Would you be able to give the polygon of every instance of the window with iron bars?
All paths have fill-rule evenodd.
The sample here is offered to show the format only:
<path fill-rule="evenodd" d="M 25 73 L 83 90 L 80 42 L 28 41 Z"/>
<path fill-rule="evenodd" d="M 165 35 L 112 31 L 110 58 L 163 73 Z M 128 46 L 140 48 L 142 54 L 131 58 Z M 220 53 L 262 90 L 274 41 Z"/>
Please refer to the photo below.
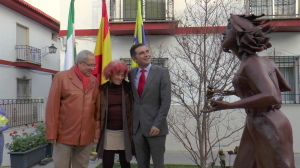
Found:
<path fill-rule="evenodd" d="M 166 65 L 168 58 L 152 58 L 151 60 L 151 64 L 152 63 L 158 66 L 166 68 L 168 67 Z M 129 68 L 131 68 L 131 64 L 132 60 L 131 58 L 120 58 L 120 60 L 126 63 Z"/>
<path fill-rule="evenodd" d="M 166 18 L 166 1 L 164 0 L 148 0 L 142 1 L 144 0 L 141 1 L 142 5 L 142 9 L 143 8 L 145 9 L 141 11 L 145 11 L 145 19 L 148 20 L 165 20 Z M 124 18 L 123 21 L 135 21 L 136 17 L 137 5 L 137 1 L 135 0 L 126 0 L 128 1 L 123 1 L 123 14 Z"/>
<path fill-rule="evenodd" d="M 147 0 L 143 1 L 144 0 L 141 1 L 142 7 L 143 9 L 141 10 L 145 12 L 145 20 L 165 20 L 166 18 L 166 0 Z M 123 21 L 134 21 L 136 16 L 137 6 L 137 1 L 135 0 L 123 0 L 123 14 L 124 18 Z"/>
<path fill-rule="evenodd" d="M 291 17 L 296 17 L 296 0 L 272 0 L 274 1 L 266 0 L 250 0 L 249 2 L 250 12 L 253 14 L 259 15 L 263 13 L 267 16 L 280 17 L 288 16 Z"/>
<path fill-rule="evenodd" d="M 141 0 L 141 14 L 144 20 L 172 20 L 174 19 L 173 14 L 174 16 L 174 0 Z M 110 0 L 110 21 L 135 21 L 136 19 L 137 5 L 137 0 Z"/>
<path fill-rule="evenodd" d="M 17 78 L 17 99 L 30 99 L 31 97 L 31 81 L 30 79 L 26 79 L 25 75 L 23 78 Z"/>
<path fill-rule="evenodd" d="M 287 92 L 283 92 L 281 93 L 282 97 L 282 103 L 287 104 L 298 104 L 300 103 L 299 96 L 299 71 L 299 57 L 297 56 L 272 56 L 267 58 L 273 60 L 279 69 L 282 75 L 291 87 L 292 90 Z"/>

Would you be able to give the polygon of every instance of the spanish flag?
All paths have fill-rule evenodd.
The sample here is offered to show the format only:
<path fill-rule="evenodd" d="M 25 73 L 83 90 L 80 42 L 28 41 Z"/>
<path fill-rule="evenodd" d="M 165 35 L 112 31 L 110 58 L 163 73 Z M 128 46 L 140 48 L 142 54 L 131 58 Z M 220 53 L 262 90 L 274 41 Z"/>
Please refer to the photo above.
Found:
<path fill-rule="evenodd" d="M 142 43 L 146 45 L 146 38 L 144 28 L 143 19 L 141 13 L 141 1 L 139 0 L 137 2 L 137 7 L 136 22 L 134 36 L 133 44 Z M 132 60 L 131 65 L 132 69 L 133 68 L 137 67 L 137 63 Z"/>
<path fill-rule="evenodd" d="M 97 75 L 96 76 L 99 81 L 99 84 L 102 84 L 106 82 L 107 81 L 102 74 L 103 70 L 108 63 L 112 61 L 111 48 L 110 34 L 109 27 L 108 17 L 106 7 L 106 1 L 104 0 L 102 0 L 102 17 L 100 27 L 98 33 L 95 49 L 94 53 L 96 60 L 97 67 L 96 67 L 92 73 L 93 75 Z"/>

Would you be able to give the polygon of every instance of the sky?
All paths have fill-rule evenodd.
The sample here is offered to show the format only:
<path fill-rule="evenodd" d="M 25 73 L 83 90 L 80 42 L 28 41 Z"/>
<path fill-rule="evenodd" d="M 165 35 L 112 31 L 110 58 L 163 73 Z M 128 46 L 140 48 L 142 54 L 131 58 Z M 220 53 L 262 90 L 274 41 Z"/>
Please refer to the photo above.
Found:
<path fill-rule="evenodd" d="M 52 17 L 60 21 L 60 0 L 24 0 L 27 2 L 41 10 Z"/>

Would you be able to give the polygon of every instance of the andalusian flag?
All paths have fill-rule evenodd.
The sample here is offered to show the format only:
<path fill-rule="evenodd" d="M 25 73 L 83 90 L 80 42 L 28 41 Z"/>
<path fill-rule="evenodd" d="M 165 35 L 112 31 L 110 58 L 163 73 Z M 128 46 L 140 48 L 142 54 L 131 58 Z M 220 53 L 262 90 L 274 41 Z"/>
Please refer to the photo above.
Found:
<path fill-rule="evenodd" d="M 140 43 L 142 43 L 146 45 L 146 38 L 144 29 L 143 20 L 141 13 L 141 2 L 142 1 L 138 0 L 137 5 L 137 6 L 136 23 L 135 28 L 133 44 Z M 134 68 L 138 66 L 137 63 L 135 63 L 132 59 L 131 66 L 133 68 Z"/>
<path fill-rule="evenodd" d="M 97 39 L 94 53 L 96 57 L 96 62 L 97 66 L 92 73 L 92 74 L 96 75 L 97 79 L 99 80 L 99 84 L 103 84 L 104 83 L 107 81 L 102 74 L 103 70 L 108 63 L 112 61 L 111 50 L 111 46 L 110 35 L 108 17 L 106 8 L 106 4 L 105 0 L 102 0 L 102 17 Z"/>
<path fill-rule="evenodd" d="M 71 68 L 74 64 L 76 56 L 75 36 L 74 19 L 74 0 L 71 0 L 70 5 L 69 11 L 68 24 L 67 39 L 66 50 L 64 64 L 63 70 L 67 70 Z"/>

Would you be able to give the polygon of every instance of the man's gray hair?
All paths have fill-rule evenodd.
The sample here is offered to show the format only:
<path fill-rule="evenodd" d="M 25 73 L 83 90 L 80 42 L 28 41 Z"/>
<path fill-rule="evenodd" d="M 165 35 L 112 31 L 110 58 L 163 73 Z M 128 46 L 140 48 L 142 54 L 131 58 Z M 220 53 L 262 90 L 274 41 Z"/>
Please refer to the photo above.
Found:
<path fill-rule="evenodd" d="M 91 51 L 87 50 L 83 50 L 79 52 L 76 57 L 76 63 L 77 65 L 78 61 L 82 61 L 86 62 L 87 61 L 87 57 L 90 56 L 94 56 L 94 55 Z"/>

